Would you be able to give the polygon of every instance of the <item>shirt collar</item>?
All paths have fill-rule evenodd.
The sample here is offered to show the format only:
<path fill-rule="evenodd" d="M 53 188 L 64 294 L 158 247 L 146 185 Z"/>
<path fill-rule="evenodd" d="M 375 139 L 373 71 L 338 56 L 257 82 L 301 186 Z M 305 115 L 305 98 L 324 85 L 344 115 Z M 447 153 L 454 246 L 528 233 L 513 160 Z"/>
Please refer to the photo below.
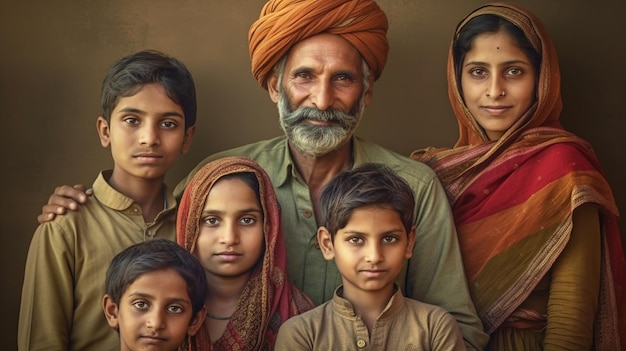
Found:
<path fill-rule="evenodd" d="M 274 187 L 280 187 L 290 178 L 298 178 L 297 170 L 290 152 L 288 142 L 288 138 L 284 137 L 282 144 L 282 153 L 278 159 L 282 163 L 281 167 L 275 167 L 276 174 L 269 174 L 270 178 L 275 182 Z M 353 156 L 353 168 L 365 163 L 371 162 L 364 146 L 361 138 L 354 136 L 351 139 Z M 272 171 L 265 169 L 268 173 Z"/>
<path fill-rule="evenodd" d="M 112 209 L 120 211 L 126 210 L 136 202 L 133 199 L 119 192 L 110 185 L 107 181 L 112 176 L 112 170 L 103 170 L 97 177 L 93 184 L 94 194 L 98 199 L 101 202 L 106 206 Z M 174 209 L 177 205 L 176 200 L 171 191 L 165 184 L 164 187 L 166 206 L 166 210 Z"/>

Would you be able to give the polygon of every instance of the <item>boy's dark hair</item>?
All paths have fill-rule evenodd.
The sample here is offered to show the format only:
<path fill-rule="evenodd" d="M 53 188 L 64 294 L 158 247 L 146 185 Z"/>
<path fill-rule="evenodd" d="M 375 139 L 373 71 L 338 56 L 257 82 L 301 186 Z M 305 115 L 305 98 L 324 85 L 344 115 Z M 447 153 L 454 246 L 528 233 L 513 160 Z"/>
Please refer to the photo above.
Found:
<path fill-rule="evenodd" d="M 185 129 L 195 125 L 197 108 L 195 85 L 191 74 L 182 62 L 161 52 L 153 50 L 144 50 L 125 57 L 114 63 L 109 69 L 102 83 L 101 100 L 104 118 L 109 122 L 112 112 L 118 103 L 120 98 L 134 95 L 143 85 L 157 83 L 163 86 L 169 98 L 180 106 L 184 113 Z"/>
<path fill-rule="evenodd" d="M 412 190 L 406 181 L 385 165 L 372 163 L 367 163 L 353 169 L 341 172 L 334 177 L 324 188 L 320 198 L 321 214 L 321 222 L 329 231 L 333 239 L 338 230 L 345 227 L 355 209 L 367 206 L 377 206 L 394 210 L 399 214 L 407 233 L 412 230 L 415 206 L 415 198 Z"/>
<path fill-rule="evenodd" d="M 127 287 L 144 274 L 163 269 L 173 269 L 185 280 L 187 287 L 187 292 L 191 300 L 194 317 L 204 305 L 208 292 L 208 286 L 204 269 L 198 260 L 188 251 L 173 241 L 165 239 L 154 239 L 130 246 L 116 255 L 111 262 L 106 274 L 105 287 L 105 293 L 109 295 L 114 302 L 119 305 L 121 298 Z"/>

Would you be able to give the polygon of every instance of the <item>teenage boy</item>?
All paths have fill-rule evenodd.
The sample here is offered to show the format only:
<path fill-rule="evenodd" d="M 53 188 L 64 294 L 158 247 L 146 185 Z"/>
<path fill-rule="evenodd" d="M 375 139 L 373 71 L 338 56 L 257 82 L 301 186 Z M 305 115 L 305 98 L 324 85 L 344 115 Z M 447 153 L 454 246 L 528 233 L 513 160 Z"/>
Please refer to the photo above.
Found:
<path fill-rule="evenodd" d="M 201 327 L 206 315 L 205 301 L 208 293 L 208 286 L 204 270 L 199 261 L 187 250 L 173 241 L 165 239 L 155 239 L 130 246 L 114 257 L 106 273 L 105 294 L 102 303 L 105 316 L 110 326 L 119 332 L 120 340 L 120 351 L 151 350 L 176 351 L 182 345 L 190 345 L 190 339 Z"/>
<path fill-rule="evenodd" d="M 316 308 L 287 320 L 280 328 L 276 344 L 278 350 L 465 350 L 463 339 L 455 319 L 440 307 L 405 298 L 394 281 L 403 268 L 404 261 L 412 256 L 415 239 L 415 229 L 413 222 L 415 199 L 409 185 L 389 168 L 378 164 L 365 164 L 352 170 L 342 172 L 335 176 L 323 190 L 320 201 L 323 225 L 318 229 L 317 238 L 325 260 L 334 261 L 342 277 L 342 285 L 337 288 L 331 300 Z"/>
<path fill-rule="evenodd" d="M 94 194 L 80 210 L 40 225 L 33 236 L 26 263 L 18 329 L 18 345 L 20 350 L 119 350 L 118 336 L 108 325 L 100 310 L 106 268 L 115 255 L 132 244 L 156 238 L 175 239 L 175 199 L 164 183 L 165 175 L 179 155 L 188 151 L 195 130 L 196 108 L 195 86 L 191 74 L 181 62 L 156 51 L 143 51 L 123 58 L 112 65 L 103 81 L 101 96 L 103 114 L 97 118 L 96 127 L 102 146 L 111 149 L 114 164 L 113 169 L 101 172 L 93 184 Z"/>

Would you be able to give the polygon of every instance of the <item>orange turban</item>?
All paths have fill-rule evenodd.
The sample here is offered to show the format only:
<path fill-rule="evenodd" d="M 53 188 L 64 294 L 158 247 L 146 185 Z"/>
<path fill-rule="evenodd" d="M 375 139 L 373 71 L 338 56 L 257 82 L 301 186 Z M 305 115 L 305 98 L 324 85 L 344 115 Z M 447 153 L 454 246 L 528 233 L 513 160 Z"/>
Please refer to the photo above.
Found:
<path fill-rule="evenodd" d="M 248 35 L 252 69 L 253 74 L 263 88 L 267 89 L 267 81 L 274 67 L 293 45 L 303 40 L 321 33 L 329 33 L 339 35 L 353 45 L 360 53 L 368 65 L 371 73 L 377 80 L 381 74 L 386 62 L 388 50 L 388 42 L 386 36 L 388 24 L 386 15 L 374 1 L 370 0 L 269 0 L 263 8 L 259 18 L 250 28 Z"/>

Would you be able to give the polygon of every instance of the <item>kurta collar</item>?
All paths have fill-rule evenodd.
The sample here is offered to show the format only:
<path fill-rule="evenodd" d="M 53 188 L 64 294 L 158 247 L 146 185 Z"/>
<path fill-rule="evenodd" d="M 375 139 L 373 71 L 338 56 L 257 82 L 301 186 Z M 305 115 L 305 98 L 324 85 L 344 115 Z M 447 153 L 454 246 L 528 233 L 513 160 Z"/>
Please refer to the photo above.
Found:
<path fill-rule="evenodd" d="M 394 293 L 381 313 L 377 318 L 377 320 L 384 320 L 393 318 L 404 309 L 405 301 L 401 291 L 398 286 L 394 283 Z M 331 302 L 334 310 L 341 316 L 349 319 L 353 319 L 357 317 L 355 313 L 353 305 L 346 299 L 341 296 L 343 292 L 343 285 L 341 285 L 334 292 Z"/>
<path fill-rule="evenodd" d="M 94 196 L 102 203 L 106 206 L 114 210 L 123 211 L 129 209 L 135 202 L 133 199 L 115 190 L 107 181 L 112 176 L 112 170 L 105 170 L 100 172 L 93 184 Z M 166 210 L 173 209 L 178 205 L 170 189 L 164 184 L 164 189 L 166 200 Z"/>

